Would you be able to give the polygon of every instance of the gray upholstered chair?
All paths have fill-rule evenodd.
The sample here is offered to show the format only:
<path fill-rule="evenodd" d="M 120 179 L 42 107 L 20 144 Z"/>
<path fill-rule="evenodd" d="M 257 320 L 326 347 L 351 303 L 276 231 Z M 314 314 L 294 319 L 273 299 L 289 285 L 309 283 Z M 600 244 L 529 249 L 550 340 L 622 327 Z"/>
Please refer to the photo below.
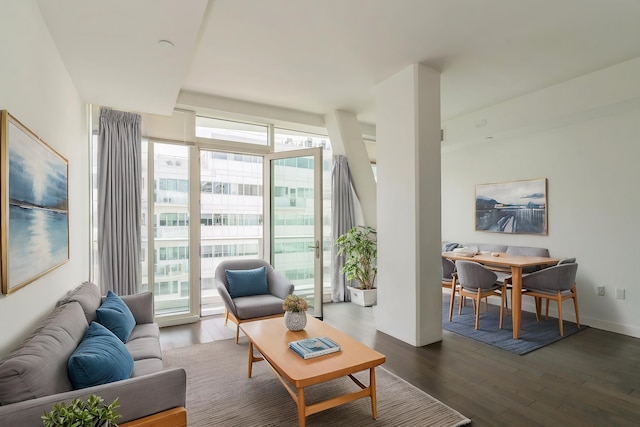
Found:
<path fill-rule="evenodd" d="M 451 289 L 453 281 L 453 275 L 455 271 L 455 264 L 452 260 L 442 257 L 442 287 Z"/>
<path fill-rule="evenodd" d="M 260 259 L 239 259 L 221 262 L 216 269 L 215 274 L 216 287 L 225 304 L 225 326 L 230 318 L 236 325 L 235 343 L 238 343 L 239 333 L 239 324 L 246 322 L 285 315 L 282 305 L 284 300 L 288 295 L 293 293 L 294 285 L 281 274 L 274 270 L 270 264 Z M 234 286 L 230 288 L 227 271 L 231 271 L 232 276 L 251 270 L 257 269 L 265 267 L 266 273 L 267 289 L 257 294 L 247 294 L 247 292 L 235 292 L 242 296 L 234 296 Z M 251 289 L 254 284 L 250 284 Z"/>
<path fill-rule="evenodd" d="M 462 300 L 465 296 L 474 300 L 474 311 L 476 316 L 475 329 L 479 329 L 480 311 L 481 299 L 490 296 L 499 296 L 501 299 L 499 328 L 502 329 L 503 323 L 503 316 L 506 293 L 505 284 L 496 282 L 497 278 L 496 274 L 482 265 L 476 262 L 460 260 L 456 261 L 457 279 L 459 288 L 456 289 L 460 296 L 459 314 L 461 313 L 462 305 Z M 451 317 L 453 304 L 453 294 L 450 309 L 450 321 Z"/>
<path fill-rule="evenodd" d="M 548 304 L 549 300 L 553 300 L 557 301 L 558 309 L 558 315 L 560 335 L 563 336 L 562 302 L 568 299 L 573 299 L 576 318 L 577 327 L 580 328 L 576 286 L 575 281 L 578 265 L 577 263 L 564 263 L 535 272 L 523 277 L 523 295 L 534 296 L 536 303 L 536 317 L 539 321 L 541 308 L 541 299 L 547 300 L 546 311 L 546 317 L 548 320 Z"/>

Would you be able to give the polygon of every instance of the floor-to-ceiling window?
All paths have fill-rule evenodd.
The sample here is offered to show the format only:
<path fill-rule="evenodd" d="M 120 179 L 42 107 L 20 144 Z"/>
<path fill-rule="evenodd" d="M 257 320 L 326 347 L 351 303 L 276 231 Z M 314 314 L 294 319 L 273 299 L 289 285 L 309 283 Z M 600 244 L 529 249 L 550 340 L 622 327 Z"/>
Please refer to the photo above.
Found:
<path fill-rule="evenodd" d="M 150 290 L 154 292 L 156 317 L 222 313 L 223 306 L 215 288 L 214 271 L 221 260 L 241 257 L 264 257 L 264 220 L 263 155 L 269 152 L 316 147 L 323 147 L 324 193 L 323 238 L 325 293 L 330 296 L 330 250 L 331 152 L 328 137 L 280 129 L 270 129 L 268 125 L 237 122 L 201 117 L 196 117 L 197 150 L 192 146 L 170 141 L 143 139 L 142 218 L 143 225 L 141 262 L 143 275 L 140 291 Z M 276 245 L 275 252 L 286 263 L 282 273 L 293 280 L 309 277 L 310 272 L 285 257 L 288 251 L 309 242 L 291 241 Z M 314 194 L 309 186 L 288 182 L 284 183 L 274 190 L 288 202 L 303 206 Z M 313 225 L 314 219 L 309 215 L 292 218 L 280 214 L 274 219 L 281 228 Z M 268 135 L 275 137 L 272 144 Z M 198 176 L 192 173 L 195 166 Z M 94 261 L 94 276 L 97 268 Z"/>
<path fill-rule="evenodd" d="M 201 272 L 201 315 L 223 313 L 224 305 L 216 289 L 214 277 L 215 271 L 220 262 L 230 259 L 247 258 L 263 258 L 263 186 L 262 182 L 263 160 L 261 156 L 206 150 L 200 150 L 200 240 Z"/>
<path fill-rule="evenodd" d="M 189 204 L 190 200 L 189 157 L 189 146 L 153 142 L 153 149 L 153 192 L 153 210 L 152 214 L 153 244 L 150 250 L 148 243 L 142 248 L 153 251 L 148 262 L 152 264 L 155 311 L 157 316 L 190 313 L 190 246 L 189 231 L 190 219 Z M 143 282 L 145 282 L 145 273 L 151 272 L 148 268 L 143 273 Z M 143 217 L 149 212 L 142 212 Z M 149 204 L 143 202 L 143 206 Z M 149 279 L 147 274 L 147 284 Z"/>

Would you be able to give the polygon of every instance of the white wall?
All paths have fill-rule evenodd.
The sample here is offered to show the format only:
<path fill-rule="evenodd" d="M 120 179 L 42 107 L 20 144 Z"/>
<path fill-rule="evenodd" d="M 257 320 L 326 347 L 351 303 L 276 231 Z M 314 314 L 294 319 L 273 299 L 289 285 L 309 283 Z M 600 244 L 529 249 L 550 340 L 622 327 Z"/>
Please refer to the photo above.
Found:
<path fill-rule="evenodd" d="M 460 242 L 482 242 L 547 247 L 554 257 L 577 257 L 579 265 L 577 282 L 581 322 L 593 327 L 640 337 L 640 284 L 637 273 L 637 251 L 640 241 L 640 226 L 638 222 L 640 207 L 639 173 L 640 147 L 640 58 L 452 120 L 445 124 L 447 138 L 442 151 L 442 239 Z M 497 234 L 474 231 L 474 193 L 476 184 L 545 177 L 548 179 L 549 232 L 547 236 Z M 626 288 L 626 300 L 615 299 L 615 288 Z M 596 296 L 595 287 L 606 286 L 606 296 Z M 562 315 L 572 320 L 573 309 L 568 304 Z M 534 310 L 529 298 L 524 298 L 525 309 Z M 477 127 L 484 119 L 488 125 Z M 494 139 L 483 139 L 492 134 Z"/>
<path fill-rule="evenodd" d="M 85 109 L 72 83 L 45 25 L 35 1 L 31 0 L 3 2 L 0 18 L 0 56 L 2 63 L 0 70 L 0 108 L 8 111 L 68 160 L 69 164 L 70 252 L 70 261 L 38 280 L 7 296 L 0 296 L 0 323 L 2 330 L 0 337 L 0 356 L 9 352 L 31 331 L 37 322 L 53 308 L 60 297 L 89 277 L 90 253 L 89 212 L 89 187 L 88 180 L 89 160 Z"/>

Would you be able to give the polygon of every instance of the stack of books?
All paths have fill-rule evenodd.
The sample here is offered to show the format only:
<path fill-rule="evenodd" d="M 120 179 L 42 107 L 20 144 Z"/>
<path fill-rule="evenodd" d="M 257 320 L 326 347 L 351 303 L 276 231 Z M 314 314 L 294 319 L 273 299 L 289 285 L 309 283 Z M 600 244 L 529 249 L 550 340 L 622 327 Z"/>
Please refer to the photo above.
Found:
<path fill-rule="evenodd" d="M 305 359 L 308 359 L 340 351 L 340 346 L 328 337 L 324 336 L 323 337 L 313 338 L 308 338 L 290 342 L 289 347 L 301 357 Z"/>

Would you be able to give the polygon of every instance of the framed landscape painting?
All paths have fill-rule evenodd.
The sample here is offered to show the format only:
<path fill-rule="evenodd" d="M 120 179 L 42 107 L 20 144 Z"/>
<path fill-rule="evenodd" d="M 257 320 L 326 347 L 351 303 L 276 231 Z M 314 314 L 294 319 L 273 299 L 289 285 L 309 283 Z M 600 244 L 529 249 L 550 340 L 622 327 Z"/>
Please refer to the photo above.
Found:
<path fill-rule="evenodd" d="M 1 158 L 0 167 L 0 224 L 2 293 L 8 294 L 34 281 L 69 260 L 68 166 L 67 160 L 56 152 L 37 136 L 6 111 L 2 111 L 0 125 Z"/>
<path fill-rule="evenodd" d="M 475 224 L 476 231 L 484 231 L 502 233 L 514 233 L 547 235 L 547 182 L 546 178 L 538 179 L 476 185 L 476 201 Z"/>

